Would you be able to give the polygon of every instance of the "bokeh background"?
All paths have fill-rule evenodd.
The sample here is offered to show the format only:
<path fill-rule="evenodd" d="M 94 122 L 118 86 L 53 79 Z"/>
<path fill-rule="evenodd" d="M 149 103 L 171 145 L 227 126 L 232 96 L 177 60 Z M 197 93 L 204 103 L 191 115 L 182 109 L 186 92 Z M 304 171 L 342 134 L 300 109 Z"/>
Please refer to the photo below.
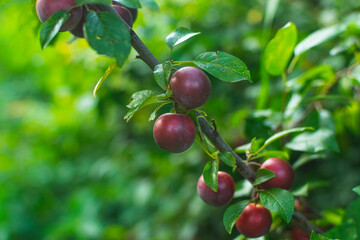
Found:
<path fill-rule="evenodd" d="M 29 1 L 21 0 L 6 1 L 2 0 L 0 7 L 0 240 L 17 239 L 104 239 L 108 240 L 135 239 L 167 240 L 171 239 L 188 240 L 223 240 L 236 238 L 238 234 L 227 235 L 222 223 L 222 216 L 226 207 L 217 208 L 207 205 L 200 200 L 196 191 L 196 183 L 208 158 L 197 144 L 183 154 L 170 154 L 157 147 L 152 138 L 152 123 L 147 120 L 153 109 L 148 107 L 138 112 L 128 124 L 123 120 L 131 94 L 142 89 L 158 90 L 151 71 L 145 64 L 138 60 L 128 62 L 122 69 L 117 69 L 103 84 L 95 100 L 92 96 L 92 91 L 96 83 L 113 60 L 96 54 L 83 39 L 73 39 L 70 33 L 61 33 L 55 43 L 44 50 L 40 49 L 39 36 L 40 24 Z M 243 82 L 234 84 L 223 83 L 212 78 L 213 89 L 211 98 L 203 107 L 216 121 L 219 130 L 227 141 L 233 146 L 249 142 L 253 137 L 266 136 L 266 123 L 262 121 L 249 121 L 250 113 L 256 108 L 259 95 L 259 66 L 262 49 L 275 31 L 291 20 L 298 26 L 300 40 L 319 28 L 333 25 L 360 9 L 360 2 L 353 0 L 282 0 L 274 14 L 273 24 L 264 28 L 267 1 L 219 0 L 158 0 L 160 11 L 152 11 L 146 8 L 140 10 L 134 29 L 157 58 L 166 61 L 169 51 L 164 38 L 177 27 L 187 27 L 202 34 L 177 47 L 172 54 L 174 60 L 191 60 L 202 52 L 219 50 L 230 53 L 242 59 L 249 67 L 254 83 Z M 312 191 L 307 200 L 319 211 L 344 208 L 357 197 L 350 189 L 359 184 L 360 129 L 359 118 L 360 105 L 357 99 L 348 107 L 333 112 L 336 123 L 337 138 L 341 150 L 339 154 L 331 153 L 324 159 L 312 162 L 296 170 L 295 189 L 309 181 L 321 182 L 322 187 Z M 351 52 L 330 57 L 329 52 L 341 39 L 337 38 L 310 51 L 300 62 L 295 73 L 305 70 L 317 64 L 328 63 L 337 71 L 346 67 L 351 59 Z M 270 92 L 264 108 L 279 107 L 278 79 L 272 79 Z M 237 196 L 245 196 L 250 188 L 235 172 L 234 177 L 238 184 Z M 353 94 L 353 86 L 344 82 L 343 93 Z M 221 170 L 230 171 L 228 167 L 220 165 Z M 293 155 L 291 161 L 295 162 L 297 155 Z M 137 54 L 132 52 L 130 58 Z"/>

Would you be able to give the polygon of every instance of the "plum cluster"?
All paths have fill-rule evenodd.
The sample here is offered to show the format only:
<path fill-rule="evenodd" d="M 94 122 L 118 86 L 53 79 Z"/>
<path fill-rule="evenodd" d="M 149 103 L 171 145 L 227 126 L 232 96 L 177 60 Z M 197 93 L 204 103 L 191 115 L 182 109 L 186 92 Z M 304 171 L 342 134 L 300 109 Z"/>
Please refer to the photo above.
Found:
<path fill-rule="evenodd" d="M 196 134 L 196 128 L 192 119 L 188 115 L 173 113 L 167 113 L 160 116 L 155 122 L 153 130 L 154 141 L 157 143 L 159 147 L 169 152 L 176 153 L 184 152 L 186 150 L 193 144 Z M 203 105 L 209 97 L 211 92 L 211 82 L 205 73 L 200 69 L 193 67 L 183 67 L 175 72 L 171 77 L 169 81 L 169 85 L 173 93 L 173 98 L 176 103 L 187 109 L 193 109 Z"/>
<path fill-rule="evenodd" d="M 192 145 L 196 135 L 196 128 L 192 119 L 187 115 L 175 113 L 167 113 L 160 116 L 155 122 L 153 130 L 153 134 L 155 141 L 159 147 L 169 152 L 176 153 L 184 152 Z M 199 69 L 194 67 L 183 67 L 175 72 L 170 79 L 169 85 L 173 93 L 173 98 L 176 104 L 180 105 L 186 109 L 193 109 L 203 105 L 209 97 L 211 92 L 211 84 L 209 79 L 206 74 Z M 236 222 L 236 227 L 240 233 L 249 238 L 254 238 L 262 236 L 269 232 L 272 222 L 272 218 L 268 209 L 257 203 L 249 203 L 241 214 Z M 202 174 L 197 183 L 197 190 L 199 197 L 206 203 L 218 207 L 230 203 L 233 198 L 235 190 L 235 184 L 233 178 L 226 172 L 218 171 L 218 188 L 215 193 L 205 182 Z M 285 160 L 278 158 L 271 158 L 262 163 L 260 168 L 272 171 L 276 176 L 261 184 L 260 187 L 265 190 L 273 188 L 290 189 L 293 183 L 294 177 L 294 173 L 290 164 Z M 292 237 L 299 234 L 294 232 Z"/>
<path fill-rule="evenodd" d="M 101 11 L 95 6 L 97 5 L 90 4 L 83 6 L 77 6 L 75 0 L 36 0 L 36 11 L 39 18 L 42 23 L 49 19 L 55 12 L 63 10 L 68 10 L 68 13 L 70 13 L 70 16 L 65 23 L 61 26 L 60 31 L 62 32 L 69 31 L 75 36 L 80 38 L 84 38 L 84 34 L 83 27 L 86 21 L 86 17 L 91 10 L 96 12 Z M 132 26 L 137 16 L 137 9 L 127 7 L 121 4 L 116 1 L 112 1 L 112 6 L 116 11 L 129 26 Z"/>

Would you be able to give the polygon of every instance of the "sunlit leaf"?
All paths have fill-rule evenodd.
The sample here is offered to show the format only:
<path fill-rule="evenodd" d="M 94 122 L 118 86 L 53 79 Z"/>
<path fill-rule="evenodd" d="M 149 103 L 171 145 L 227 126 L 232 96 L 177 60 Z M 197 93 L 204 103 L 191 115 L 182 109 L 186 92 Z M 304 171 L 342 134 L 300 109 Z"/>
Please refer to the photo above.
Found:
<path fill-rule="evenodd" d="M 172 49 L 173 48 L 181 43 L 182 43 L 196 35 L 200 34 L 200 32 L 193 32 L 189 29 L 183 27 L 179 27 L 181 28 L 178 28 L 167 36 L 166 38 L 166 42 L 168 46 Z"/>
<path fill-rule="evenodd" d="M 128 121 L 131 119 L 138 110 L 150 104 L 157 103 L 158 101 L 155 94 L 150 90 L 143 90 L 135 93 L 131 96 L 132 100 L 127 106 L 127 107 L 131 109 L 129 111 L 124 117 L 125 120 Z"/>
<path fill-rule="evenodd" d="M 339 35 L 345 31 L 346 30 L 346 26 L 342 25 L 336 25 L 330 27 L 324 28 L 316 31 L 308 36 L 298 44 L 295 48 L 294 52 L 296 56 L 297 56 L 305 52 L 311 48 L 319 45 Z"/>
<path fill-rule="evenodd" d="M 312 102 L 322 100 L 327 100 L 336 102 L 349 106 L 351 105 L 350 101 L 352 100 L 351 98 L 346 96 L 340 95 L 319 95 L 305 99 L 306 102 Z"/>
<path fill-rule="evenodd" d="M 290 142 L 286 144 L 286 147 L 293 150 L 300 151 L 315 153 L 327 150 L 339 152 L 339 147 L 336 140 L 335 133 L 335 124 L 330 113 L 326 110 L 323 109 L 318 112 L 319 120 L 319 127 L 316 131 L 309 133 L 303 133 L 293 138 Z"/>
<path fill-rule="evenodd" d="M 159 86 L 163 89 L 167 89 L 169 83 L 169 79 L 171 74 L 171 68 L 172 66 L 170 61 L 166 61 L 166 62 L 159 64 L 155 66 L 154 73 L 155 79 Z"/>
<path fill-rule="evenodd" d="M 282 28 L 277 32 L 275 36 L 268 44 L 265 49 L 264 54 L 264 60 L 265 68 L 267 72 L 273 75 L 281 75 L 287 67 L 289 61 L 293 53 L 293 51 L 297 41 L 297 30 L 295 24 L 289 22 Z"/>
<path fill-rule="evenodd" d="M 121 67 L 124 63 L 127 58 L 131 48 L 130 41 L 130 35 L 128 29 L 123 21 L 119 17 L 112 13 L 108 12 L 90 12 L 87 16 L 85 24 L 85 29 L 84 33 L 87 40 L 92 48 L 96 50 L 99 54 L 103 54 L 110 57 L 115 57 L 117 61 L 118 66 Z"/>
<path fill-rule="evenodd" d="M 141 8 L 141 5 L 139 0 L 114 0 L 117 2 L 127 7 L 132 8 Z"/>
<path fill-rule="evenodd" d="M 243 201 L 241 201 L 230 206 L 225 210 L 223 217 L 223 223 L 227 232 L 230 234 L 231 234 L 233 228 L 237 220 L 246 207 L 249 203 L 248 199 Z"/>
<path fill-rule="evenodd" d="M 281 138 L 290 134 L 295 133 L 303 132 L 309 130 L 313 130 L 313 128 L 311 127 L 302 127 L 298 128 L 295 128 L 282 131 L 275 134 L 266 140 L 264 144 L 261 148 L 262 149 L 263 149 L 270 144 L 276 140 L 280 139 Z"/>
<path fill-rule="evenodd" d="M 352 190 L 360 196 L 360 185 L 358 186 L 353 188 Z"/>
<path fill-rule="evenodd" d="M 66 22 L 70 15 L 67 10 L 62 10 L 54 13 L 43 25 L 40 32 L 40 41 L 42 49 L 46 48 L 51 41 L 55 38 L 64 22 Z"/>
<path fill-rule="evenodd" d="M 218 178 L 219 162 L 216 160 L 212 160 L 214 161 L 209 161 L 205 166 L 203 170 L 203 177 L 206 184 L 215 192 L 217 192 L 218 186 Z"/>
<path fill-rule="evenodd" d="M 287 152 L 283 151 L 279 151 L 273 150 L 275 151 L 269 151 L 263 152 L 257 155 L 256 158 L 262 158 L 266 159 L 273 158 L 279 158 L 287 160 L 289 159 L 289 154 Z"/>
<path fill-rule="evenodd" d="M 103 75 L 97 83 L 93 91 L 93 97 L 96 98 L 96 94 L 101 85 L 106 78 L 110 75 L 112 71 L 116 69 L 117 65 L 117 63 L 115 62 L 113 63 L 108 67 Z"/>
<path fill-rule="evenodd" d="M 221 152 L 223 153 L 219 153 L 218 156 L 225 164 L 233 168 L 236 168 L 236 161 L 233 155 L 229 152 Z"/>
<path fill-rule="evenodd" d="M 295 201 L 292 195 L 287 191 L 283 189 L 275 188 L 273 188 L 266 191 L 262 191 L 260 194 L 260 198 L 265 208 L 269 209 L 270 211 L 278 213 L 287 223 L 289 223 L 292 217 L 294 211 L 294 207 Z"/>
<path fill-rule="evenodd" d="M 258 169 L 256 173 L 256 177 L 254 183 L 253 181 L 253 185 L 258 185 L 265 182 L 270 179 L 275 177 L 277 175 L 271 171 L 267 169 Z"/>
<path fill-rule="evenodd" d="M 305 153 L 301 155 L 298 160 L 297 159 L 293 165 L 292 164 L 293 169 L 296 169 L 309 162 L 314 160 L 321 159 L 325 158 L 327 156 L 324 153 L 310 154 Z"/>
<path fill-rule="evenodd" d="M 310 237 L 310 240 L 340 240 L 338 239 L 334 239 L 328 238 L 316 233 L 313 231 Z"/>
<path fill-rule="evenodd" d="M 245 80 L 251 81 L 250 73 L 248 70 L 246 65 L 238 58 L 229 54 L 223 52 L 217 51 L 219 52 L 207 52 L 199 55 L 194 61 L 197 66 L 206 71 L 217 78 L 223 81 L 230 82 L 236 82 L 240 81 Z"/>
<path fill-rule="evenodd" d="M 144 6 L 148 7 L 150 10 L 158 12 L 156 11 L 160 11 L 160 8 L 158 4 L 153 0 L 140 0 L 141 4 Z"/>

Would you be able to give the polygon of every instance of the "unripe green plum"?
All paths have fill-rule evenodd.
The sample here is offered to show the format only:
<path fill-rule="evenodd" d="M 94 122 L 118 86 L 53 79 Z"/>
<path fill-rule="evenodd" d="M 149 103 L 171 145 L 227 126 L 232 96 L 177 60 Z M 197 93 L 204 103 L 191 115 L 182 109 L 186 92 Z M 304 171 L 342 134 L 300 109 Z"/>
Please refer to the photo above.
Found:
<path fill-rule="evenodd" d="M 249 238 L 256 238 L 264 235 L 268 233 L 270 229 L 272 222 L 272 218 L 270 212 L 263 206 L 259 204 L 249 203 L 236 222 L 236 226 L 239 232 L 245 236 Z"/>
<path fill-rule="evenodd" d="M 235 189 L 235 184 L 233 179 L 229 174 L 225 172 L 219 171 L 218 174 L 218 188 L 217 192 L 215 192 L 208 186 L 207 185 L 204 180 L 203 175 L 199 178 L 197 185 L 197 190 L 198 194 L 202 200 L 208 204 L 215 206 L 220 206 L 228 204 L 233 198 L 234 193 Z"/>
<path fill-rule="evenodd" d="M 36 3 L 36 8 L 37 14 L 41 22 L 43 23 L 51 17 L 57 11 L 69 9 L 77 5 L 75 1 L 75 0 L 37 0 Z M 62 32 L 71 30 L 76 27 L 79 23 L 82 17 L 83 13 L 83 8 L 81 7 L 76 7 L 69 11 L 70 15 L 70 16 L 65 23 L 61 26 L 60 31 Z"/>
<path fill-rule="evenodd" d="M 294 172 L 290 164 L 286 161 L 282 159 L 278 158 L 270 158 L 263 163 L 260 168 L 263 169 L 267 169 L 273 172 L 276 176 L 261 184 L 260 186 L 264 189 L 266 190 L 272 188 L 279 188 L 286 189 L 286 190 L 290 189 L 293 183 L 294 177 Z"/>
<path fill-rule="evenodd" d="M 192 109 L 198 107 L 202 105 L 206 102 L 210 95 L 211 91 L 211 83 L 209 79 L 205 73 L 199 69 L 194 67 L 183 67 L 175 72 L 170 79 L 169 83 L 170 87 L 173 92 L 173 97 L 176 102 L 188 109 Z"/>
<path fill-rule="evenodd" d="M 160 116 L 155 122 L 153 129 L 153 133 L 154 139 L 158 146 L 163 149 L 169 152 L 176 153 L 184 152 L 186 150 L 193 144 L 196 134 L 196 128 L 194 123 L 191 118 L 185 115 L 181 114 L 167 113 Z"/>

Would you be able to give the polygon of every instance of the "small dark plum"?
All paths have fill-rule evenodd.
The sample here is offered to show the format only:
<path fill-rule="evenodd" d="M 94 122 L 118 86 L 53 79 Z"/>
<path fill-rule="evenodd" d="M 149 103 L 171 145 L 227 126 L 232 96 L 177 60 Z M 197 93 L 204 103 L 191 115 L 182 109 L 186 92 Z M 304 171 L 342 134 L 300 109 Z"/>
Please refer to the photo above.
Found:
<path fill-rule="evenodd" d="M 96 6 L 92 4 L 88 4 L 84 9 L 84 12 L 79 24 L 73 29 L 69 31 L 75 36 L 80 38 L 84 38 L 85 37 L 83 27 L 85 23 L 86 19 L 87 14 L 88 16 L 89 11 L 87 10 L 88 8 L 91 10 L 98 12 L 100 11 Z M 130 27 L 132 26 L 133 22 L 132 16 L 130 12 L 127 8 L 123 7 L 119 4 L 118 3 L 112 5 L 117 12 L 127 23 Z"/>
<path fill-rule="evenodd" d="M 79 23 L 69 32 L 73 34 L 73 35 L 79 38 L 84 38 L 84 32 L 83 27 L 86 21 L 86 18 L 89 13 L 88 9 L 93 10 L 91 11 L 96 11 L 96 12 L 100 11 L 95 5 L 91 4 L 87 4 L 84 8 L 83 15 Z"/>
<path fill-rule="evenodd" d="M 215 206 L 220 206 L 228 204 L 233 198 L 234 193 L 235 189 L 235 184 L 233 179 L 229 174 L 225 172 L 219 171 L 218 174 L 218 188 L 217 192 L 215 192 L 208 186 L 207 185 L 204 180 L 203 175 L 199 178 L 197 185 L 197 190 L 198 194 L 202 200 L 208 204 Z"/>
<path fill-rule="evenodd" d="M 55 0 L 37 0 L 36 3 L 36 8 L 37 14 L 41 22 L 43 23 L 53 15 L 57 11 L 69 9 L 77 5 L 75 1 L 76 0 L 61 0 L 63 1 Z M 82 17 L 83 13 L 83 8 L 81 7 L 77 7 L 70 10 L 70 16 L 66 22 L 64 23 L 60 29 L 62 32 L 71 30 L 76 27 L 79 23 Z"/>
<path fill-rule="evenodd" d="M 291 240 L 310 240 L 310 235 L 305 232 L 305 231 L 298 227 L 293 227 L 291 233 Z"/>
<path fill-rule="evenodd" d="M 127 24 L 131 27 L 132 27 L 133 23 L 133 18 L 131 13 L 128 9 L 128 8 L 118 5 L 112 5 L 113 7 L 116 11 Z"/>
<path fill-rule="evenodd" d="M 263 169 L 267 169 L 275 173 L 275 177 L 265 182 L 260 185 L 262 188 L 266 190 L 272 188 L 279 188 L 286 189 L 286 190 L 290 189 L 293 183 L 294 177 L 294 172 L 290 164 L 286 161 L 282 159 L 278 158 L 270 158 L 263 163 L 260 168 Z"/>
<path fill-rule="evenodd" d="M 116 5 L 118 5 L 124 7 L 128 10 L 129 10 L 132 16 L 133 21 L 134 23 L 137 17 L 137 11 L 139 11 L 135 8 L 130 8 L 123 5 L 116 1 L 112 1 L 113 6 Z"/>
<path fill-rule="evenodd" d="M 236 222 L 236 226 L 239 232 L 245 236 L 249 238 L 256 238 L 264 235 L 268 233 L 270 229 L 272 222 L 272 218 L 270 212 L 263 206 L 258 204 L 250 203 L 244 210 Z"/>
<path fill-rule="evenodd" d="M 202 105 L 206 102 L 210 95 L 211 91 L 211 83 L 209 79 L 205 73 L 199 69 L 194 67 L 183 67 L 175 72 L 170 79 L 169 83 L 171 88 L 173 92 L 173 97 L 176 102 L 188 109 L 192 109 L 198 107 Z"/>
<path fill-rule="evenodd" d="M 191 118 L 185 115 L 181 114 L 167 113 L 160 116 L 155 122 L 153 129 L 153 134 L 155 142 L 157 143 L 159 147 L 169 152 L 176 153 L 184 152 L 186 150 L 193 144 L 196 134 L 196 128 L 194 123 Z"/>

